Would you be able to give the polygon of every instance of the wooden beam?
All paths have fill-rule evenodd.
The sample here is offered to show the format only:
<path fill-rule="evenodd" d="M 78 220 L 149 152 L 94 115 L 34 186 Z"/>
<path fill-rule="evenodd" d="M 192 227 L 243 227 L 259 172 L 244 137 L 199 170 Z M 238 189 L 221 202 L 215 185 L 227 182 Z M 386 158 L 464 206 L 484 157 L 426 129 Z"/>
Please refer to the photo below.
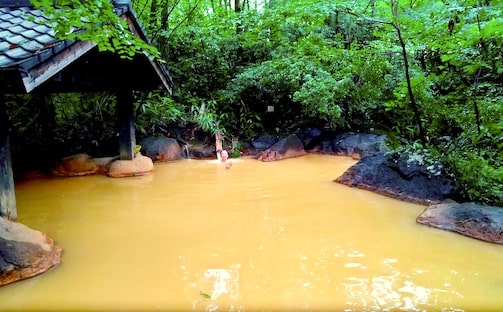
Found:
<path fill-rule="evenodd" d="M 77 59 L 89 51 L 97 45 L 95 43 L 88 41 L 79 41 L 68 47 L 58 54 L 28 70 L 23 78 L 23 82 L 25 86 L 26 93 L 30 93 L 34 89 L 58 73 L 71 64 Z M 63 42 L 58 44 L 65 44 Z"/>
<path fill-rule="evenodd" d="M 9 139 L 9 122 L 6 110 L 5 99 L 4 95 L 0 93 L 0 216 L 8 219 L 14 221 L 17 219 L 17 212 L 15 195 L 15 191 L 12 168 Z"/>
<path fill-rule="evenodd" d="M 34 5 L 28 0 L 3 0 L 2 3 L 2 7 L 31 7 Z"/>
<path fill-rule="evenodd" d="M 116 109 L 119 127 L 119 151 L 121 160 L 131 160 L 135 157 L 136 141 L 135 134 L 134 109 L 132 91 L 130 90 L 120 90 L 116 93 L 117 97 Z"/>
<path fill-rule="evenodd" d="M 159 88 L 163 87 L 165 89 L 171 94 L 173 93 L 173 83 L 169 74 L 165 68 L 156 60 L 149 60 L 151 65 L 157 74 L 161 82 Z M 121 18 L 126 21 L 129 27 L 129 29 L 134 35 L 148 43 L 148 41 L 143 32 L 135 17 L 124 14 Z"/>

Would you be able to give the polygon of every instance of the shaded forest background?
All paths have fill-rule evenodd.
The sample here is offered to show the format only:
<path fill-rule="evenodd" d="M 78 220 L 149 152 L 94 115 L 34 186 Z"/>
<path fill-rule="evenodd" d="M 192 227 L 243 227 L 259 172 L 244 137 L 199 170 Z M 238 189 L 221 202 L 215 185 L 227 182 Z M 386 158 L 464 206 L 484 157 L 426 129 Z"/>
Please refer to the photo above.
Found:
<path fill-rule="evenodd" d="M 460 187 L 460 198 L 503 207 L 503 0 L 474 1 L 418 0 L 358 0 L 326 1 L 304 0 L 131 0 L 134 10 L 157 50 L 149 49 L 126 38 L 104 38 L 100 33 L 113 14 L 95 17 L 103 24 L 84 38 L 98 42 L 101 49 L 128 55 L 143 53 L 164 60 L 176 83 L 173 97 L 160 92 L 135 93 L 138 137 L 165 134 L 176 128 L 195 128 L 211 134 L 219 131 L 244 143 L 263 133 L 281 135 L 302 127 L 311 126 L 338 131 L 369 132 L 387 134 L 393 149 L 420 151 L 450 168 Z M 86 152 L 94 156 L 116 155 L 118 146 L 115 119 L 115 98 L 112 93 L 8 96 L 8 107 L 13 125 L 12 141 L 14 164 L 36 153 L 41 157 Z M 80 10 L 70 10 L 62 27 L 69 26 L 99 4 L 111 4 L 106 0 L 81 0 Z M 38 0 L 40 7 L 50 2 Z"/>

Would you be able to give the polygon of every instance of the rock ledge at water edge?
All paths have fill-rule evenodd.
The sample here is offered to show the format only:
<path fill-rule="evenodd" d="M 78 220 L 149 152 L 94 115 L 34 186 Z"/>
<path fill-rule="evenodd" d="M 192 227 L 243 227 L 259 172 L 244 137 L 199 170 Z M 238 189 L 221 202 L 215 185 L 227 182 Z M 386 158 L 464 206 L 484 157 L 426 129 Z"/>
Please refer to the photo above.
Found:
<path fill-rule="evenodd" d="M 499 244 L 503 244 L 503 208 L 472 203 L 457 203 L 451 200 L 456 191 L 454 182 L 439 163 L 426 163 L 418 154 L 390 152 L 364 157 L 334 181 L 346 185 L 363 189 L 409 202 L 421 204 L 428 206 L 420 216 L 416 218 L 417 223 L 448 231 L 452 231 L 476 239 Z"/>
<path fill-rule="evenodd" d="M 264 162 L 276 161 L 294 157 L 302 156 L 307 154 L 301 141 L 295 134 L 292 134 L 282 139 L 281 139 L 269 148 L 259 154 L 256 158 Z"/>
<path fill-rule="evenodd" d="M 42 232 L 34 230 L 20 223 L 10 221 L 0 217 L 0 286 L 35 276 L 45 272 L 54 266 L 60 263 L 62 249 L 55 245 L 54 241 Z"/>
<path fill-rule="evenodd" d="M 426 166 L 423 159 L 418 154 L 389 152 L 391 153 L 381 153 L 362 158 L 359 162 L 352 166 L 334 181 L 346 185 L 372 191 L 379 194 L 388 196 L 409 202 L 427 205 L 434 204 L 438 204 L 452 196 L 456 190 L 454 181 L 445 173 L 441 164 L 435 163 Z"/>
<path fill-rule="evenodd" d="M 427 207 L 422 214 L 418 216 L 416 220 L 418 223 L 445 230 L 456 232 L 463 235 L 481 240 L 499 244 L 503 244 L 503 208 L 499 207 L 485 205 L 481 205 L 473 203 L 464 203 L 448 202 Z"/>

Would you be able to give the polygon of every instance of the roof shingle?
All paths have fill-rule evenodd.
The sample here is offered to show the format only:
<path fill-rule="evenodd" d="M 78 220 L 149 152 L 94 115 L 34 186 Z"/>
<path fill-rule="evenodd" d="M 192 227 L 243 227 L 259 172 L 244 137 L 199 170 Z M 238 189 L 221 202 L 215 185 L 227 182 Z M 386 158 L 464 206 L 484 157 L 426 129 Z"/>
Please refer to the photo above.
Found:
<path fill-rule="evenodd" d="M 54 33 L 51 27 L 46 24 L 47 20 L 40 10 L 24 6 L 26 7 L 4 7 L 0 8 L 0 68 L 5 68 L 14 66 L 30 58 L 34 57 L 45 49 L 60 41 L 54 37 Z"/>

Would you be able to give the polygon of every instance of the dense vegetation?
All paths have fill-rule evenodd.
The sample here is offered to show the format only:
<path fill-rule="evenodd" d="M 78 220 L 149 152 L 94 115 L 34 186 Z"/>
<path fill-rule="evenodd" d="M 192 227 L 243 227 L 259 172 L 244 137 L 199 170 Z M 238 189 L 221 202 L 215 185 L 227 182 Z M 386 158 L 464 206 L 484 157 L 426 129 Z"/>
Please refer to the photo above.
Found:
<path fill-rule="evenodd" d="M 229 1 L 201 0 L 132 0 L 133 7 L 159 53 L 135 48 L 131 50 L 116 37 L 105 40 L 100 36 L 101 48 L 119 52 L 125 56 L 139 52 L 163 59 L 173 75 L 176 87 L 172 98 L 160 93 L 136 94 L 138 111 L 138 134 L 155 134 L 177 125 L 186 126 L 195 125 L 210 133 L 220 131 L 245 141 L 261 133 L 283 134 L 308 124 L 340 131 L 376 132 L 387 134 L 395 148 L 420 149 L 451 167 L 461 187 L 460 199 L 503 206 L 503 50 L 503 0 L 353 0 L 329 1 L 309 0 Z M 33 115 L 28 103 L 41 100 L 54 103 L 43 106 L 55 111 L 56 121 L 51 123 L 50 137 L 57 141 L 74 142 L 80 150 L 109 145 L 115 136 L 113 95 L 54 95 L 52 101 L 34 94 L 21 106 L 19 98 L 11 105 L 19 136 L 29 135 L 37 142 L 47 141 L 48 135 L 39 126 L 43 114 Z M 97 1 L 80 1 L 92 7 Z M 87 38 L 96 38 L 91 32 Z"/>

